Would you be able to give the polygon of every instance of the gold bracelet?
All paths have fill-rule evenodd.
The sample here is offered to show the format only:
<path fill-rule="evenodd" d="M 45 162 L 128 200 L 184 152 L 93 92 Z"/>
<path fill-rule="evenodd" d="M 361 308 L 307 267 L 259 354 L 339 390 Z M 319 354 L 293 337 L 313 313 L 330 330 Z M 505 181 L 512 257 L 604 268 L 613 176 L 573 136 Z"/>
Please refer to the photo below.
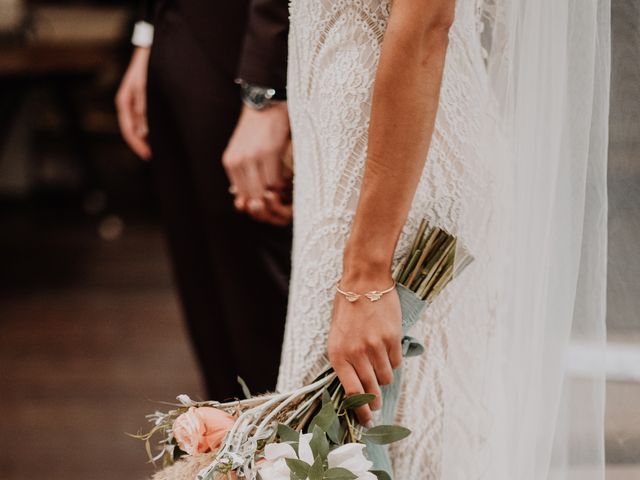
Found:
<path fill-rule="evenodd" d="M 341 294 L 351 303 L 355 302 L 363 296 L 367 297 L 372 303 L 380 300 L 383 295 L 389 293 L 394 290 L 396 286 L 396 282 L 394 281 L 393 285 L 385 290 L 379 291 L 375 290 L 360 294 L 354 292 L 341 290 L 338 283 L 336 287 L 337 292 Z"/>

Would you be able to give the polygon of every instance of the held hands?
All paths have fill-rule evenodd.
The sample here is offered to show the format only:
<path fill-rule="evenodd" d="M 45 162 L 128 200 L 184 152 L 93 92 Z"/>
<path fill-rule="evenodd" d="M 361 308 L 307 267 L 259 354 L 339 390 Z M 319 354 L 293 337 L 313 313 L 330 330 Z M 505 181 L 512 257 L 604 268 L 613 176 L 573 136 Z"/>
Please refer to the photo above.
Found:
<path fill-rule="evenodd" d="M 244 106 L 237 126 L 223 155 L 223 165 L 229 178 L 235 198 L 234 202 L 237 209 L 245 212 L 258 220 L 278 225 L 287 225 L 292 219 L 292 206 L 286 202 L 291 185 L 291 179 L 286 174 L 283 160 L 290 146 L 290 134 L 288 113 L 286 102 L 278 102 L 261 111 Z"/>
<path fill-rule="evenodd" d="M 393 382 L 393 370 L 401 365 L 402 357 L 401 339 L 402 335 L 402 324 L 399 297 L 395 289 L 374 302 L 363 296 L 351 304 L 341 293 L 336 295 L 328 341 L 328 354 L 331 364 L 343 385 L 347 395 L 366 393 L 375 394 L 378 398 L 369 405 L 361 407 L 356 411 L 360 423 L 367 427 L 372 426 L 372 411 L 382 407 L 380 385 L 387 385 Z M 378 284 L 370 282 L 358 291 L 356 283 L 343 280 L 342 287 L 359 292 L 363 292 Z M 388 277 L 379 281 L 379 289 L 393 281 Z"/>
<path fill-rule="evenodd" d="M 150 49 L 138 47 L 134 51 L 131 61 L 122 81 L 115 100 L 121 133 L 129 147 L 140 157 L 144 160 L 150 159 L 151 151 L 147 141 L 148 129 L 146 111 L 146 95 L 147 73 Z"/>

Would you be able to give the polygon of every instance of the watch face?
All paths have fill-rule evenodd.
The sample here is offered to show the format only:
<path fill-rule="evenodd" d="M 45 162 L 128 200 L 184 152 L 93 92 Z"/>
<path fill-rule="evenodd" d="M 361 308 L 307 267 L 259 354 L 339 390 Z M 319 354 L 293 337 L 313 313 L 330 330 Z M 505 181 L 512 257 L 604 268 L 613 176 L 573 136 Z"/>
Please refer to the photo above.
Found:
<path fill-rule="evenodd" d="M 266 102 L 267 98 L 264 90 L 256 88 L 255 88 L 250 91 L 249 97 L 252 102 L 256 104 L 263 104 Z"/>
<path fill-rule="evenodd" d="M 248 85 L 244 85 L 243 88 L 243 96 L 245 101 L 255 108 L 259 109 L 267 106 L 270 102 L 276 91 L 272 89 Z"/>

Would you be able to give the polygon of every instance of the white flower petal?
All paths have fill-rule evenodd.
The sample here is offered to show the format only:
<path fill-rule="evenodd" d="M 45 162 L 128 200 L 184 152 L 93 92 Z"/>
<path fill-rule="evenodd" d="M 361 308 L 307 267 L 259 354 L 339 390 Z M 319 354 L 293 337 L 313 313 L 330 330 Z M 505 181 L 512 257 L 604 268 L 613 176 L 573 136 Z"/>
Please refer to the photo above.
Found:
<path fill-rule="evenodd" d="M 356 463 L 361 461 L 368 462 L 363 452 L 365 445 L 358 443 L 349 443 L 339 447 L 328 454 L 328 462 L 329 468 L 349 468 L 344 466 L 345 462 L 353 463 L 352 460 L 356 459 Z M 369 467 L 361 469 L 365 472 Z"/>
<path fill-rule="evenodd" d="M 286 443 L 270 443 L 265 446 L 264 453 L 266 460 L 270 462 L 274 462 L 280 459 L 284 458 L 288 458 L 293 459 L 297 458 L 295 451 L 291 445 Z"/>
<path fill-rule="evenodd" d="M 290 480 L 291 473 L 288 467 L 284 458 L 282 458 L 273 463 L 268 463 L 262 466 L 259 470 L 260 475 L 263 480 Z"/>
<path fill-rule="evenodd" d="M 376 475 L 368 471 L 366 472 L 364 472 L 358 475 L 357 480 L 377 480 L 377 479 Z"/>
<path fill-rule="evenodd" d="M 313 435 L 309 433 L 300 435 L 298 451 L 300 460 L 304 461 L 310 465 L 314 463 L 313 453 L 310 446 L 310 442 L 313 436 Z"/>
<path fill-rule="evenodd" d="M 346 469 L 352 471 L 355 475 L 359 475 L 368 471 L 373 466 L 373 462 L 369 461 L 363 456 L 357 456 L 344 460 L 339 466 Z"/>

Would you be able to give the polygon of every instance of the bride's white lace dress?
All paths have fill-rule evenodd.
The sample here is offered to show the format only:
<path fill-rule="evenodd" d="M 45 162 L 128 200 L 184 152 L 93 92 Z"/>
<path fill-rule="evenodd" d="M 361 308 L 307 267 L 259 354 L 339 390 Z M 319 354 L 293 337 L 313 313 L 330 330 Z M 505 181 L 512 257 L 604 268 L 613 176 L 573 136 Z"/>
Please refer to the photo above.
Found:
<path fill-rule="evenodd" d="M 374 79 L 390 8 L 387 0 L 292 0 L 288 95 L 293 134 L 296 178 L 293 265 L 289 309 L 278 389 L 295 388 L 311 378 L 318 367 L 326 363 L 326 343 L 336 285 L 341 275 L 343 250 L 354 215 L 366 156 L 369 119 Z M 486 260 L 479 254 L 487 225 L 486 198 L 490 193 L 490 169 L 480 152 L 478 136 L 486 114 L 484 71 L 475 0 L 457 0 L 455 23 L 451 29 L 439 111 L 427 163 L 396 253 L 396 261 L 405 253 L 422 217 L 460 236 L 476 256 L 475 269 L 480 271 Z M 410 426 L 413 432 L 411 439 L 398 443 L 391 452 L 397 480 L 440 478 L 441 448 L 446 381 L 449 389 L 464 389 L 448 370 L 451 337 L 485 336 L 487 324 L 478 318 L 452 325 L 450 312 L 457 307 L 456 285 L 451 287 L 429 309 L 414 335 L 424 340 L 428 352 L 420 358 L 407 360 L 398 423 Z M 466 305 L 472 304 L 475 317 L 489 318 L 486 314 L 476 315 L 479 311 L 491 312 L 490 292 L 476 288 L 466 295 Z M 456 396 L 461 401 L 473 401 L 461 395 Z"/>

